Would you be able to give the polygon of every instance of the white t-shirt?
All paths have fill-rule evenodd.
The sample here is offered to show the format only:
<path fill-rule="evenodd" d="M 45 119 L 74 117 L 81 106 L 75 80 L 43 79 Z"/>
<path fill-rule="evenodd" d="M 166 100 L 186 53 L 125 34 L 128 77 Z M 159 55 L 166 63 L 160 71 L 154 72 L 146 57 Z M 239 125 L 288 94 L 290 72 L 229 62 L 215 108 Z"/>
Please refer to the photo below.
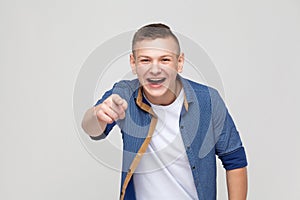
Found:
<path fill-rule="evenodd" d="M 194 182 L 191 170 L 179 129 L 179 123 L 180 113 L 183 105 L 184 97 L 183 88 L 179 95 L 172 104 L 165 106 L 155 105 L 151 104 L 153 111 L 158 115 L 158 122 L 151 141 L 136 170 L 133 176 L 136 195 L 137 200 L 153 200 L 162 199 L 167 200 L 182 199 L 187 200 L 194 199 L 198 199 L 197 193 Z"/>

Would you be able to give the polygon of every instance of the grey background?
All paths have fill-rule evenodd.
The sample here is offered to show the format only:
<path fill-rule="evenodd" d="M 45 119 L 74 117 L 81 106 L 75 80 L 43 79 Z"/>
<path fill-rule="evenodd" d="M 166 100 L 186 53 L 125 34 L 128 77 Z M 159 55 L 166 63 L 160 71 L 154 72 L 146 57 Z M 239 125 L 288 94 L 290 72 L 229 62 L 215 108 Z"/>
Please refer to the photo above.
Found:
<path fill-rule="evenodd" d="M 298 169 L 300 163 L 298 142 L 300 130 L 299 126 L 300 96 L 299 92 L 300 40 L 300 2 L 295 0 L 275 1 L 177 1 L 41 1 L 1 0 L 0 5 L 0 120 L 1 124 L 0 145 L 0 199 L 117 199 L 119 188 L 119 173 L 102 165 L 89 154 L 82 144 L 75 125 L 72 107 L 72 99 L 75 82 L 82 65 L 93 50 L 110 38 L 125 31 L 133 30 L 149 22 L 165 22 L 175 30 L 191 38 L 205 49 L 215 64 L 223 82 L 227 104 L 241 133 L 246 148 L 249 161 L 249 199 L 300 199 L 299 185 L 300 173 Z M 226 187 L 222 168 L 219 165 L 219 199 L 226 199 Z"/>

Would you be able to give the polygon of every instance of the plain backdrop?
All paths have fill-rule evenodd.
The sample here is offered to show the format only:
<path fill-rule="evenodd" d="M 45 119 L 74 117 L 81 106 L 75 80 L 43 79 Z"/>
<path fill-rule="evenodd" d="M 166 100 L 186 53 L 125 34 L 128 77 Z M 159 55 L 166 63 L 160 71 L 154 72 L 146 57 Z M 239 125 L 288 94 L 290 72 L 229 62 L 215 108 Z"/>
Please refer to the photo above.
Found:
<path fill-rule="evenodd" d="M 0 7 L 0 194 L 0 199 L 11 200 L 23 199 L 30 200 L 70 199 L 81 200 L 119 199 L 119 172 L 101 164 L 85 148 L 79 136 L 72 107 L 74 86 L 80 69 L 88 57 L 99 45 L 122 32 L 134 30 L 150 22 L 164 22 L 174 30 L 185 35 L 203 47 L 214 63 L 223 83 L 225 100 L 241 134 L 248 156 L 249 190 L 248 199 L 261 200 L 300 199 L 299 142 L 300 137 L 299 118 L 300 106 L 299 81 L 300 54 L 300 2 L 295 0 L 209 1 L 140 1 L 89 1 L 63 0 L 59 1 L 17 0 L 12 1 L 0 0 Z M 227 199 L 224 172 L 219 162 L 218 167 L 218 199 Z"/>

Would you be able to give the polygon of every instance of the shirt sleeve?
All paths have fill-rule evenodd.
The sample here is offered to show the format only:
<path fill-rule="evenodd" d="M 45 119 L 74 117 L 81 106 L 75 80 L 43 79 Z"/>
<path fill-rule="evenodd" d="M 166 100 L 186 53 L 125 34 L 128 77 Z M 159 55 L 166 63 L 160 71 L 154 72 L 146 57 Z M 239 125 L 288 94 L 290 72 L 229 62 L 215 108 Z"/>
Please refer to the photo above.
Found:
<path fill-rule="evenodd" d="M 236 169 L 237 168 L 241 168 L 247 166 L 247 160 L 244 148 L 238 131 L 237 130 L 233 120 L 227 109 L 225 104 L 219 94 L 216 90 L 211 90 L 212 108 L 212 120 L 216 141 L 216 154 L 222 162 L 223 165 L 226 170 Z"/>

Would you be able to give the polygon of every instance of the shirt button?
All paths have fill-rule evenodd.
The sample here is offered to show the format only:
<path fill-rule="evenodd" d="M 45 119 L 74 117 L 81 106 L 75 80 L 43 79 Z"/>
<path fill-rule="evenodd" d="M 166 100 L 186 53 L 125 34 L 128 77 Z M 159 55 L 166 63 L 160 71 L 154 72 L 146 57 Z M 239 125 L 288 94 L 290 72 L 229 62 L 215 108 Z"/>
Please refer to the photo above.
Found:
<path fill-rule="evenodd" d="M 182 129 L 185 127 L 182 125 L 179 127 Z"/>
<path fill-rule="evenodd" d="M 193 171 L 196 167 L 194 166 L 192 166 Z"/>
<path fill-rule="evenodd" d="M 190 148 L 190 146 L 187 146 L 187 150 L 191 149 Z"/>

